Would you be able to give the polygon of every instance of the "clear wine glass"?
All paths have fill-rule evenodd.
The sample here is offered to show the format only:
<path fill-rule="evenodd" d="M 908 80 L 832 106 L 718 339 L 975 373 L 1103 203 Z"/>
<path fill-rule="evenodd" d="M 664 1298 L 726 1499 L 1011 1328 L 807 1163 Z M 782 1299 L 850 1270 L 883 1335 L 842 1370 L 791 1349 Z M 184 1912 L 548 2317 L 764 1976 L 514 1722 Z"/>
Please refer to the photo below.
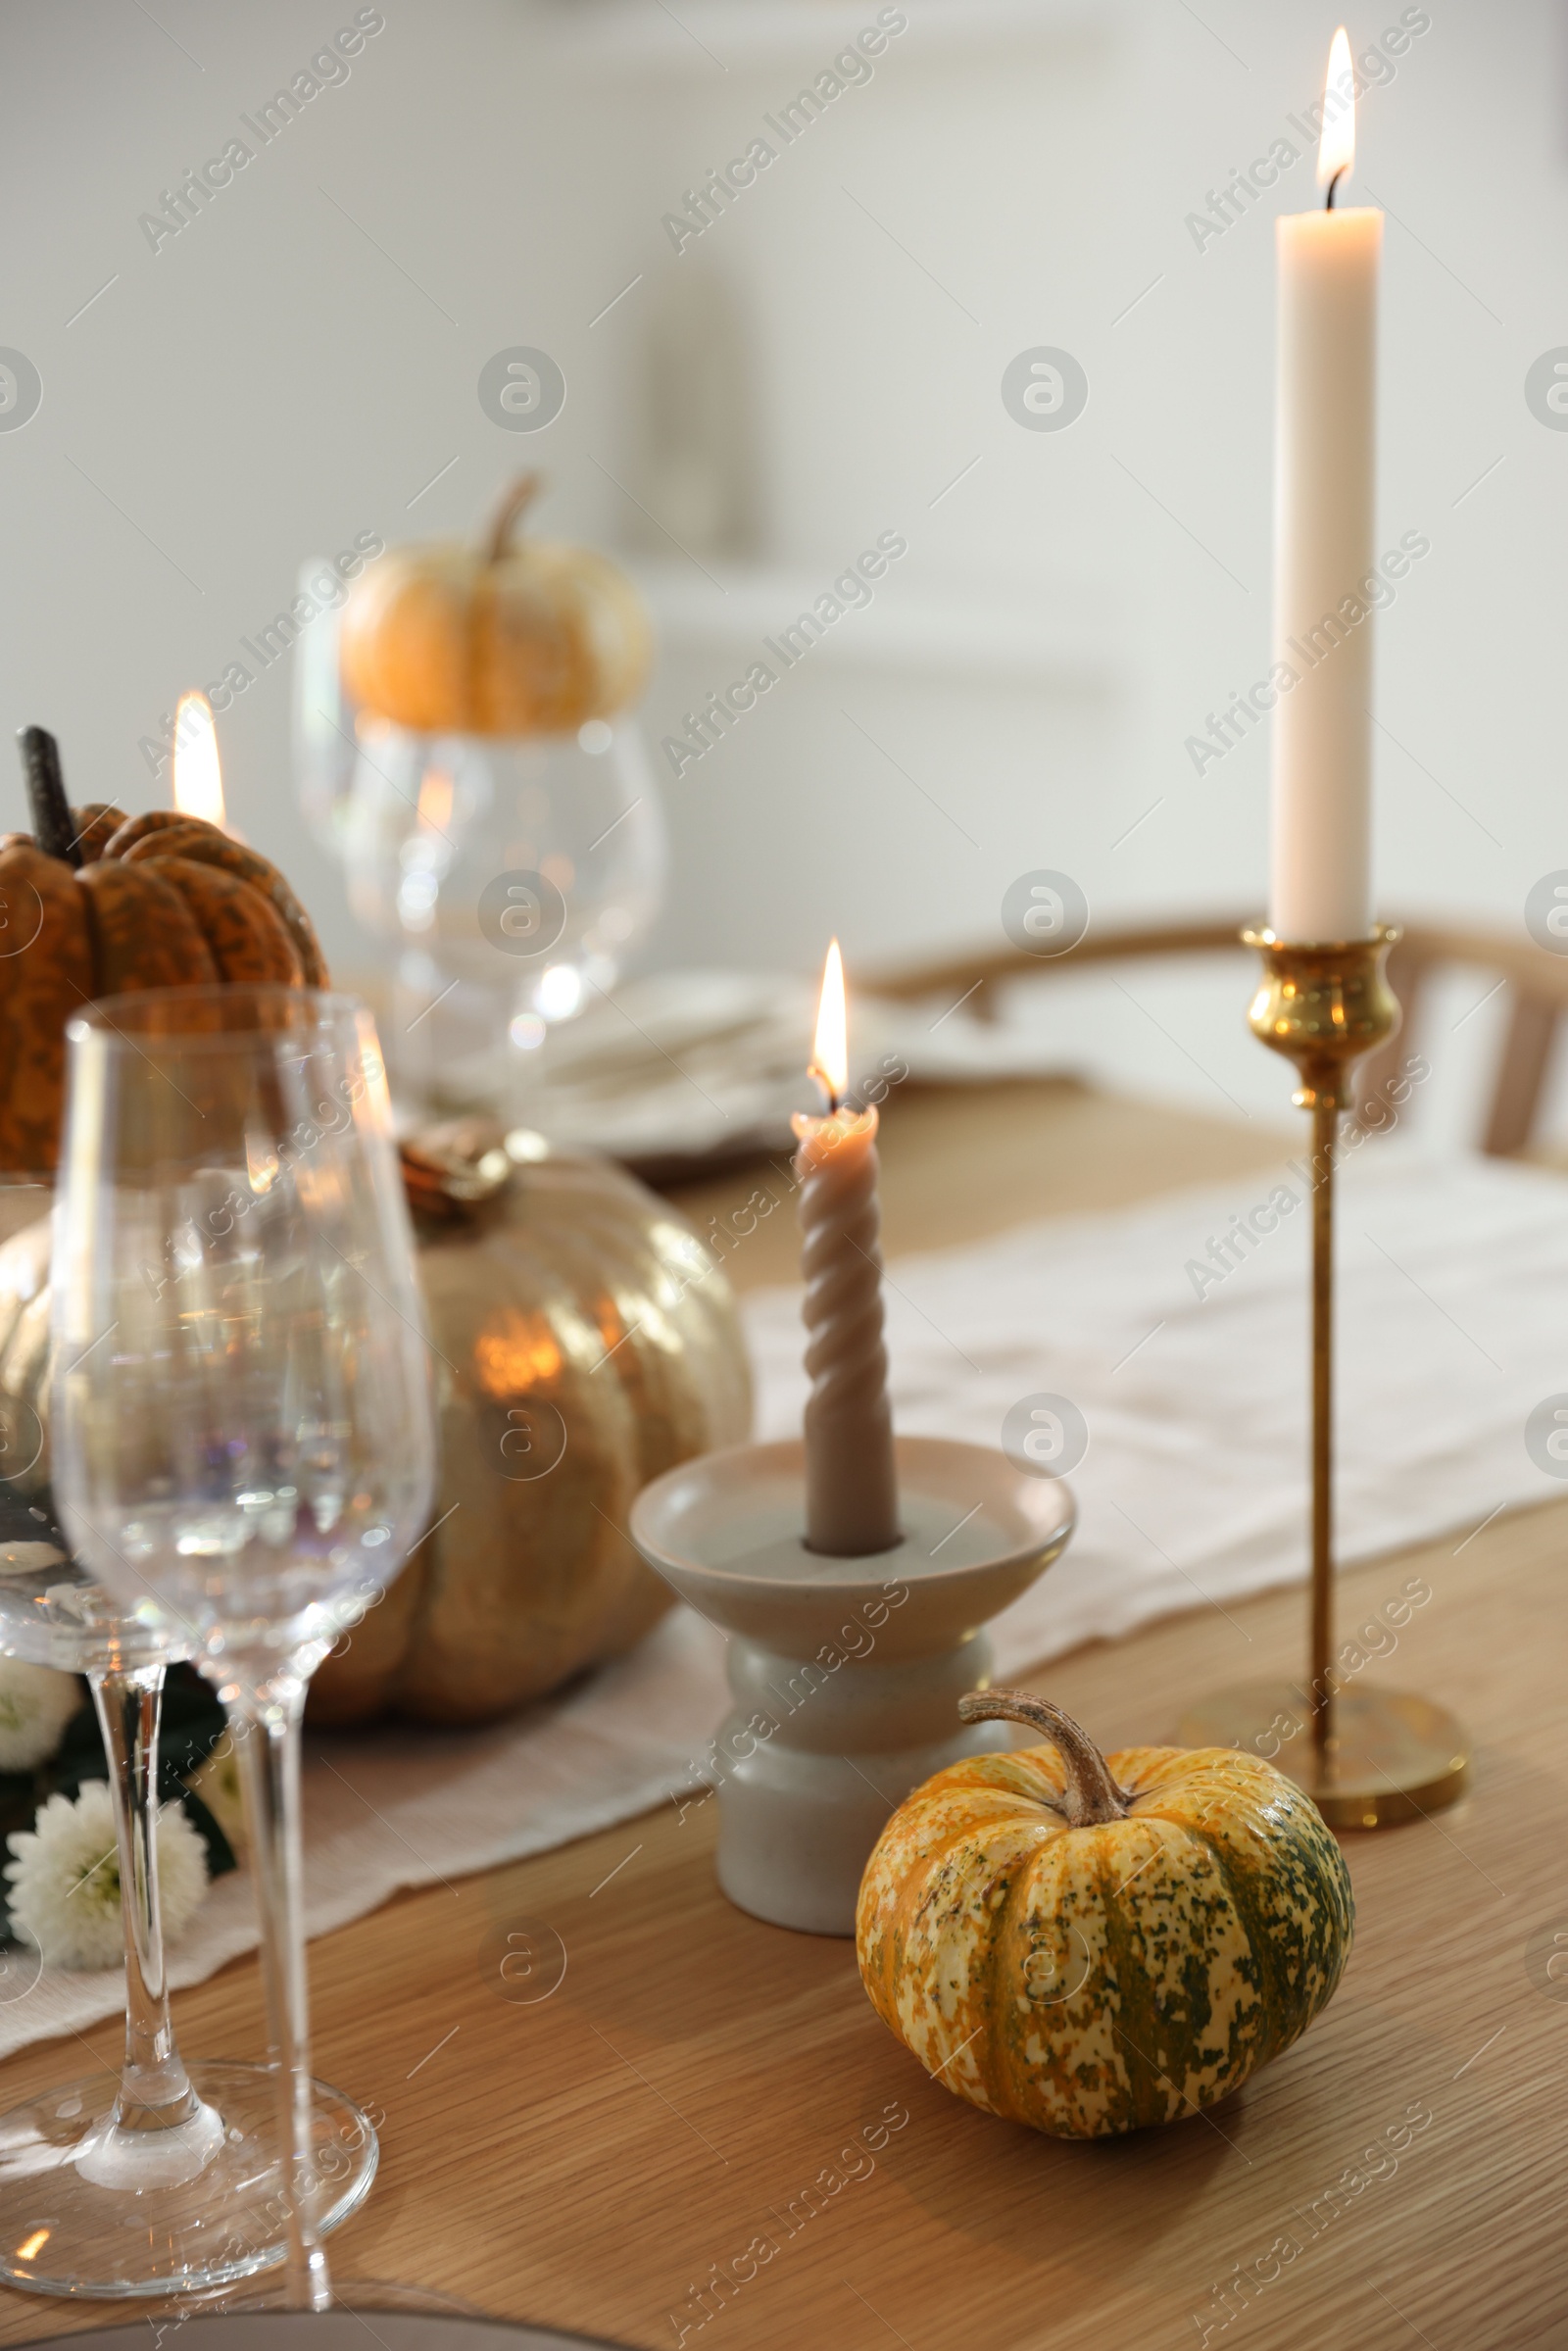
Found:
<path fill-rule="evenodd" d="M 210 2291 L 279 2262 L 285 2249 L 278 2217 L 279 2169 L 272 2084 L 269 2069 L 220 2061 L 184 2065 L 171 2023 L 156 1864 L 160 1715 L 167 1665 L 189 1653 L 174 1625 L 131 1620 L 71 1556 L 51 1510 L 44 1427 L 21 1384 L 0 1394 L 0 1651 L 88 1679 L 103 1737 L 116 1833 L 118 1861 L 126 1971 L 126 2032 L 123 2069 L 65 2083 L 0 2116 L 0 2278 L 33 2291 L 87 2298 Z M 50 1179 L 0 1184 L 0 1223 L 32 1219 L 7 1254 L 7 1278 L 23 1301 L 11 1350 L 25 1355 L 47 1337 Z M 335 2227 L 367 2193 L 378 2157 L 374 2131 L 357 2105 L 318 2083 L 313 2097 L 318 2171 L 332 2182 L 322 2226 Z M 0 2003 L 26 2000 L 38 1984 L 48 1955 L 21 1950 L 0 1969 Z"/>
<path fill-rule="evenodd" d="M 360 712 L 358 764 L 338 821 L 352 911 L 366 928 L 399 950 L 395 997 L 399 1097 L 416 1093 L 435 1112 L 492 1100 L 524 1118 L 551 1033 L 610 989 L 662 906 L 667 844 L 659 791 L 639 725 L 629 714 L 588 720 L 572 734 L 522 738 L 415 735 Z"/>
<path fill-rule="evenodd" d="M 53 1266 L 55 1366 L 52 1414 L 55 1494 L 74 1551 L 136 1624 L 175 1624 L 230 1714 L 244 1776 L 287 2177 L 288 2294 L 294 2308 L 329 2305 L 313 2146 L 299 1807 L 300 1727 L 309 1678 L 330 1646 L 397 1573 L 423 1527 L 433 1481 L 433 1414 L 423 1316 L 379 1050 L 369 1013 L 351 1000 L 281 988 L 153 990 L 93 1005 L 71 1022 L 68 1102 Z"/>

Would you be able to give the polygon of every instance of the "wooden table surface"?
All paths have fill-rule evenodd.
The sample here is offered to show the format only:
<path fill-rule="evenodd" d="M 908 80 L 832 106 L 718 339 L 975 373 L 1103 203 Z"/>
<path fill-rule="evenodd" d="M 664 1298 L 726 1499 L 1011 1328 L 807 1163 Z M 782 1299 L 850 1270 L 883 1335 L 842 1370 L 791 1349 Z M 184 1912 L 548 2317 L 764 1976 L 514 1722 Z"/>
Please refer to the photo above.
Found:
<path fill-rule="evenodd" d="M 311 1946 L 318 2070 L 384 2114 L 382 2169 L 368 2204 L 331 2243 L 336 2276 L 433 2287 L 480 2309 L 647 2345 L 720 2351 L 1137 2351 L 1206 2343 L 1267 2351 L 1513 2351 L 1568 2344 L 1563 2167 L 1568 2137 L 1568 1984 L 1545 1974 L 1554 1934 L 1568 1951 L 1568 1730 L 1563 1697 L 1565 1505 L 1515 1514 L 1343 1578 L 1343 1621 L 1352 1625 L 1419 1571 L 1435 1595 L 1411 1620 L 1386 1677 L 1454 1705 L 1475 1735 L 1474 1792 L 1443 1816 L 1346 1843 L 1358 1906 L 1357 1943 L 1341 1990 L 1305 2039 L 1213 2114 L 1109 2145 L 1061 2144 L 979 2114 L 929 2081 L 871 2014 L 848 1943 L 769 1929 L 727 1905 L 711 1878 L 715 1805 L 662 1810 L 528 1862 L 406 1896 Z M 1102 1204 L 1270 1161 L 1280 1137 L 1106 1101 L 1064 1085 L 998 1089 L 986 1105 L 987 1163 L 960 1147 L 952 1097 L 909 1097 L 886 1121 L 886 1207 L 893 1250 L 965 1237 L 1044 1210 Z M 1055 1661 L 1036 1680 L 1108 1744 L 1169 1735 L 1181 1701 L 1221 1682 L 1297 1669 L 1304 1633 L 1299 1591 L 1195 1613 Z M 186 2053 L 253 2057 L 264 2045 L 257 1965 L 247 1959 L 174 2001 Z M 567 1969 L 549 1998 L 514 2005 L 494 1972 L 497 1929 L 559 1936 Z M 116 2029 L 24 2051 L 0 2075 L 7 2102 L 119 2055 Z M 0 2291 L 0 2340 L 104 2324 L 112 2306 L 53 2304 Z M 764 1224 L 731 1265 L 741 1285 L 788 1273 L 788 1237 Z M 739 1170 L 682 1196 L 701 1222 L 760 1180 Z"/>

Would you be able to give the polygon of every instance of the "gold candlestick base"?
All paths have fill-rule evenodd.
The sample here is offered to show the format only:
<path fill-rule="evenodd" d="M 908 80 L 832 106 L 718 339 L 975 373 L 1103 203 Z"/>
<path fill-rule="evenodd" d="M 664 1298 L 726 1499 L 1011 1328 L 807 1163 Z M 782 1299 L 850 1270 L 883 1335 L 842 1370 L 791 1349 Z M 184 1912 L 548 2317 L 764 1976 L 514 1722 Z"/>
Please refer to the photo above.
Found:
<path fill-rule="evenodd" d="M 1424 1697 L 1345 1686 L 1333 1656 L 1333 1233 L 1335 1157 L 1340 1114 L 1352 1107 L 1355 1061 L 1396 1034 L 1400 1010 L 1385 977 L 1388 954 L 1399 934 L 1380 925 L 1363 941 L 1293 944 L 1264 929 L 1242 934 L 1261 955 L 1265 974 L 1248 1014 L 1254 1035 L 1295 1063 L 1298 1080 L 1293 1100 L 1313 1114 L 1312 1268 L 1311 1604 L 1308 1672 L 1304 1685 L 1257 1685 L 1222 1691 L 1190 1711 L 1180 1727 L 1183 1744 L 1239 1746 L 1264 1756 L 1310 1793 L 1331 1827 L 1371 1829 L 1416 1818 L 1453 1802 L 1466 1785 L 1469 1744 L 1454 1716 Z"/>
<path fill-rule="evenodd" d="M 1238 1747 L 1263 1756 L 1310 1794 L 1329 1826 L 1337 1830 L 1383 1828 L 1415 1819 L 1453 1803 L 1464 1789 L 1470 1761 L 1467 1738 L 1453 1714 L 1415 1693 L 1347 1688 L 1333 1701 L 1333 1736 L 1322 1748 L 1312 1739 L 1311 1699 L 1303 1687 L 1285 1683 L 1243 1686 L 1211 1695 L 1183 1717 L 1177 1737 L 1182 1745 Z"/>

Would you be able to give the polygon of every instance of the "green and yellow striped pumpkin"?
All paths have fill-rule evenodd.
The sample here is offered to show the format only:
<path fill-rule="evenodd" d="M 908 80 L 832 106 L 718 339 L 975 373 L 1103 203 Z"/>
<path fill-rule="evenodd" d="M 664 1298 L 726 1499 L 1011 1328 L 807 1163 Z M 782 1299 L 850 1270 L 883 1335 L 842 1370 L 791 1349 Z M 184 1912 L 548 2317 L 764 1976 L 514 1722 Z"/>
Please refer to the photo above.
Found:
<path fill-rule="evenodd" d="M 857 1914 L 857 1950 L 862 1979 L 876 2012 L 935 2079 L 976 2106 L 1062 2137 L 1102 2137 L 1170 2121 L 1216 2103 L 1299 2036 L 1336 1989 L 1351 1944 L 1354 1900 L 1343 1854 L 1309 1798 L 1264 1760 L 1233 1749 L 1135 1747 L 1103 1757 L 1069 1716 L 1029 1692 L 994 1690 L 959 1701 L 964 1718 L 1021 1720 L 1047 1735 L 1048 1745 L 970 1758 L 939 1772 L 904 1802 L 886 1826 L 863 1875 Z"/>

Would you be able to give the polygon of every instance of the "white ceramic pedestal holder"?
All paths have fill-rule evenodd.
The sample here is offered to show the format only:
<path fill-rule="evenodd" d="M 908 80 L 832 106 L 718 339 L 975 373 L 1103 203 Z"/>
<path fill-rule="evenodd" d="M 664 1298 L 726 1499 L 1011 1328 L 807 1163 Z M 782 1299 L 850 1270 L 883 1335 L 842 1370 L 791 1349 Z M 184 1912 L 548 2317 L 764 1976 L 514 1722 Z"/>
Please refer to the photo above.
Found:
<path fill-rule="evenodd" d="M 981 1627 L 1020 1594 L 1061 1552 L 1074 1526 L 1074 1501 L 1063 1482 L 1025 1474 L 1004 1452 L 944 1439 L 904 1438 L 896 1442 L 903 1542 L 881 1554 L 850 1559 L 817 1555 L 805 1546 L 805 1459 L 802 1442 L 733 1447 L 688 1461 L 644 1489 L 631 1511 L 631 1534 L 644 1557 L 689 1603 L 730 1635 L 728 1675 L 734 1705 L 713 1741 L 713 1769 L 719 1781 L 718 1883 L 732 1902 L 766 1921 L 817 1934 L 851 1935 L 862 1868 L 889 1814 L 927 1776 L 961 1757 L 1011 1743 L 1006 1725 L 960 1723 L 956 1699 L 989 1680 L 992 1647 Z"/>

